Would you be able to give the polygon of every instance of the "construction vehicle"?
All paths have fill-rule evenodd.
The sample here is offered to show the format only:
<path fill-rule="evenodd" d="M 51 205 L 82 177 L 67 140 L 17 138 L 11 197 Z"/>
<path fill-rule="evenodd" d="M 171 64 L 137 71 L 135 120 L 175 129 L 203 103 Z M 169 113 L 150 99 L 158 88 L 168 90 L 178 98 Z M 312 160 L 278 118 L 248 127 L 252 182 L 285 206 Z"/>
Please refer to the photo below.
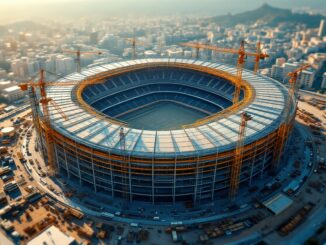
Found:
<path fill-rule="evenodd" d="M 76 55 L 76 59 L 77 71 L 79 74 L 81 71 L 81 55 L 84 54 L 96 54 L 100 55 L 103 53 L 100 51 L 80 51 L 80 49 L 76 49 L 78 50 L 64 50 L 61 52 L 66 53 L 74 54 Z"/>
<path fill-rule="evenodd" d="M 52 136 L 53 132 L 51 126 L 50 118 L 49 105 L 50 104 L 57 110 L 63 119 L 67 120 L 68 118 L 64 113 L 56 102 L 51 98 L 47 96 L 46 88 L 53 86 L 70 86 L 80 84 L 78 83 L 93 84 L 100 83 L 104 81 L 105 76 L 97 75 L 91 76 L 85 80 L 78 81 L 74 81 L 56 82 L 45 81 L 45 72 L 42 68 L 39 74 L 39 79 L 36 83 L 33 79 L 26 83 L 19 84 L 20 89 L 24 91 L 30 90 L 30 96 L 34 98 L 31 99 L 32 108 L 34 108 L 34 121 L 37 129 L 40 135 L 45 134 L 40 139 L 44 138 L 47 148 L 46 150 L 50 176 L 55 174 L 56 170 L 54 158 L 54 148 Z M 38 107 L 41 103 L 43 116 L 41 117 L 38 111 L 39 111 Z M 38 88 L 40 92 L 40 100 L 37 99 L 36 88 Z"/>
<path fill-rule="evenodd" d="M 252 116 L 245 112 L 244 111 L 241 115 L 241 121 L 239 129 L 237 145 L 235 151 L 235 158 L 234 162 L 231 167 L 230 189 L 229 195 L 230 199 L 233 199 L 236 195 L 238 191 L 240 178 L 242 164 L 243 158 L 243 154 L 245 135 L 247 123 L 247 122 L 252 119 Z"/>
<path fill-rule="evenodd" d="M 275 148 L 274 153 L 272 166 L 275 171 L 278 167 L 281 155 L 285 145 L 286 141 L 291 129 L 292 121 L 293 118 L 291 117 L 292 101 L 294 106 L 293 111 L 296 112 L 297 104 L 297 89 L 298 91 L 297 82 L 298 75 L 304 70 L 311 66 L 307 64 L 306 64 L 291 72 L 287 75 L 290 77 L 289 83 L 288 96 L 286 100 L 284 109 L 282 117 L 282 123 L 278 130 L 278 134 L 277 141 L 275 144 Z"/>
<path fill-rule="evenodd" d="M 235 104 L 239 102 L 242 80 L 242 75 L 244 67 L 246 57 L 249 56 L 255 57 L 255 68 L 254 73 L 258 73 L 257 72 L 259 68 L 259 64 L 260 60 L 269 57 L 269 55 L 265 53 L 262 53 L 261 48 L 261 44 L 262 43 L 258 42 L 256 48 L 256 52 L 247 52 L 245 49 L 245 43 L 247 43 L 243 40 L 242 39 L 239 49 L 223 48 L 212 45 L 197 43 L 187 42 L 189 43 L 181 43 L 180 46 L 194 48 L 196 49 L 196 57 L 198 60 L 199 56 L 199 50 L 202 49 L 206 49 L 211 50 L 215 52 L 223 53 L 238 54 L 237 64 L 236 81 L 234 81 L 235 86 L 235 90 L 233 98 L 233 104 Z"/>

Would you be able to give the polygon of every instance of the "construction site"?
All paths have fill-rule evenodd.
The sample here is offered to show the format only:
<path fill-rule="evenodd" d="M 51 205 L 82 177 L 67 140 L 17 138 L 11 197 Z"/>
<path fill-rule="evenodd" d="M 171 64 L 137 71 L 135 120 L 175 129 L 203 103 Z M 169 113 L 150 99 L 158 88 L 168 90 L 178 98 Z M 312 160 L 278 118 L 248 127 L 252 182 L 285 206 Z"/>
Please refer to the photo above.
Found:
<path fill-rule="evenodd" d="M 55 227 L 70 235 L 67 241 L 87 242 L 92 243 L 110 239 L 115 244 L 138 242 L 142 244 L 168 244 L 172 242 L 193 241 L 185 244 L 208 244 L 218 238 L 221 243 L 234 233 L 236 238 L 259 228 L 262 234 L 251 237 L 252 241 L 260 241 L 275 221 L 274 229 L 280 237 L 286 236 L 301 224 L 320 201 L 295 200 L 314 172 L 323 171 L 324 159 L 314 159 L 315 144 L 300 126 L 295 126 L 296 115 L 313 130 L 320 132 L 322 128 L 319 118 L 299 107 L 304 97 L 298 99 L 298 89 L 296 85 L 298 75 L 310 65 L 304 65 L 290 73 L 288 88 L 272 79 L 257 73 L 260 61 L 269 56 L 260 51 L 261 44 L 257 43 L 256 51 L 250 52 L 245 49 L 245 42 L 236 50 L 195 43 L 183 43 L 179 45 L 193 50 L 197 59 L 168 58 L 137 59 L 135 49 L 136 39 L 129 39 L 133 46 L 133 59 L 80 70 L 80 50 L 72 51 L 77 57 L 77 71 L 56 81 L 46 81 L 46 71 L 41 70 L 37 77 L 26 83 L 20 84 L 21 90 L 29 92 L 32 111 L 18 119 L 26 122 L 26 129 L 18 130 L 17 150 L 11 151 L 12 158 L 4 158 L 0 176 L 7 175 L 12 171 L 9 160 L 19 166 L 20 180 L 10 178 L 3 183 L 4 192 L 10 196 L 8 205 L 0 209 L 0 215 L 4 220 L 1 224 L 9 233 L 13 227 L 22 241 L 34 241 L 40 233 L 51 240 L 50 234 L 61 234 Z M 237 66 L 199 60 L 199 51 L 203 49 L 237 55 Z M 321 194 L 324 186 L 320 181 L 310 181 L 309 186 Z M 255 61 L 254 71 L 244 69 L 246 56 Z M 292 209 L 285 221 L 275 217 L 286 209 Z M 319 99 L 318 106 L 324 106 L 324 101 Z M 23 207 L 28 211 L 19 217 Z M 19 221 L 10 216 L 14 212 Z M 157 235 L 162 243 L 154 240 Z M 316 160 L 321 167 L 315 168 Z M 2 155 L 9 154 L 7 149 Z"/>

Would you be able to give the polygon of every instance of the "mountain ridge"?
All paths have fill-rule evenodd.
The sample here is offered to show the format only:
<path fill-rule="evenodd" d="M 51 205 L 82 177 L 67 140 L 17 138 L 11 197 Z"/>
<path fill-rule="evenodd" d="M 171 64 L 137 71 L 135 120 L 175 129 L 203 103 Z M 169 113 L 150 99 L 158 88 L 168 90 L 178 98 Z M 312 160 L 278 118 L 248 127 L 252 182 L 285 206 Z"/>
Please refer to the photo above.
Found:
<path fill-rule="evenodd" d="M 297 23 L 306 24 L 310 28 L 318 27 L 321 19 L 326 18 L 321 15 L 311 15 L 304 13 L 292 13 L 292 11 L 288 9 L 277 8 L 267 4 L 263 4 L 262 6 L 256 9 L 232 15 L 232 14 L 221 15 L 209 18 L 208 20 L 215 22 L 223 26 L 233 26 L 239 24 L 252 24 L 256 22 L 267 24 L 271 26 L 277 26 L 278 24 L 286 22 L 291 23 Z"/>

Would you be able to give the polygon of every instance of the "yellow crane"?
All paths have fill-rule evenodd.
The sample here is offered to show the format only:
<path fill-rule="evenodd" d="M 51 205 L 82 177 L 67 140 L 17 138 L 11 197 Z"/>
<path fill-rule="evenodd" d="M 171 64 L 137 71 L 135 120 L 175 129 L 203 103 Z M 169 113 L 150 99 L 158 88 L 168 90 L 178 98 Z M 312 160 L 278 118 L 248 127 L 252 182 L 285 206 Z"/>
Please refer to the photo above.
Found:
<path fill-rule="evenodd" d="M 196 57 L 198 60 L 199 56 L 199 50 L 202 49 L 206 49 L 211 50 L 215 52 L 223 53 L 238 54 L 237 65 L 237 70 L 236 74 L 237 80 L 233 82 L 235 82 L 235 90 L 233 98 L 233 104 L 234 104 L 238 103 L 240 95 L 242 80 L 242 75 L 244 67 L 246 57 L 249 56 L 255 57 L 255 68 L 254 72 L 257 73 L 259 66 L 259 64 L 260 60 L 269 57 L 269 55 L 265 53 L 262 53 L 261 48 L 261 43 L 259 42 L 257 43 L 256 52 L 247 52 L 245 49 L 245 41 L 243 40 L 242 39 L 239 49 L 223 48 L 212 45 L 197 43 L 187 42 L 189 43 L 181 43 L 180 45 L 184 47 L 188 47 L 196 49 Z"/>
<path fill-rule="evenodd" d="M 94 76 L 82 81 L 75 81 L 55 82 L 45 81 L 45 72 L 42 68 L 39 75 L 39 79 L 36 83 L 33 79 L 26 83 L 19 84 L 19 86 L 22 91 L 27 91 L 30 87 L 31 94 L 33 98 L 31 98 L 32 107 L 37 111 L 33 113 L 37 117 L 35 122 L 36 128 L 39 132 L 40 136 L 44 133 L 44 137 L 47 148 L 47 157 L 49 169 L 50 169 L 49 174 L 53 176 L 56 172 L 56 169 L 54 157 L 54 146 L 52 136 L 53 132 L 51 127 L 51 123 L 49 109 L 49 103 L 53 106 L 66 121 L 68 118 L 61 109 L 55 102 L 53 99 L 47 96 L 46 88 L 53 86 L 67 86 L 76 85 L 82 82 L 88 84 L 94 84 L 103 82 L 104 77 L 100 76 Z M 39 102 L 42 107 L 42 111 L 43 115 L 42 120 L 37 112 Z M 35 89 L 38 88 L 40 92 L 40 99 L 37 101 Z"/>
<path fill-rule="evenodd" d="M 306 64 L 287 74 L 290 78 L 289 82 L 288 95 L 286 102 L 285 100 L 285 105 L 283 113 L 282 123 L 278 131 L 277 142 L 276 140 L 272 166 L 275 171 L 278 167 L 281 155 L 286 142 L 286 140 L 289 134 L 291 129 L 292 119 L 291 115 L 292 103 L 294 106 L 293 110 L 295 114 L 296 109 L 297 101 L 296 103 L 297 91 L 298 87 L 297 84 L 297 80 L 300 73 L 304 70 L 310 67 L 310 65 L 309 64 Z"/>
<path fill-rule="evenodd" d="M 84 54 L 96 54 L 100 55 L 103 53 L 100 51 L 80 51 L 80 49 L 76 49 L 78 50 L 64 50 L 61 52 L 66 53 L 74 54 L 76 55 L 76 59 L 77 71 L 79 74 L 81 71 L 81 55 Z"/>
<path fill-rule="evenodd" d="M 247 122 L 251 120 L 252 116 L 245 112 L 244 111 L 241 115 L 241 120 L 239 128 L 238 139 L 235 151 L 234 163 L 233 161 L 231 168 L 230 183 L 230 187 L 229 198 L 232 199 L 234 198 L 238 191 L 241 171 L 243 159 L 243 154 L 245 135 L 247 124 Z"/>

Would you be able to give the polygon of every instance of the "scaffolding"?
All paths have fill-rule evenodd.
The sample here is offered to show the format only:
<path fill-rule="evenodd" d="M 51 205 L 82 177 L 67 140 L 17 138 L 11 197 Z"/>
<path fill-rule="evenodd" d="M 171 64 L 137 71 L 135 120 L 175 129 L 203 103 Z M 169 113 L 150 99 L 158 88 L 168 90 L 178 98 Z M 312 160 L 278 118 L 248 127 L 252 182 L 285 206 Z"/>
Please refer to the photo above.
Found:
<path fill-rule="evenodd" d="M 296 114 L 297 104 L 297 89 L 298 91 L 297 82 L 298 75 L 304 70 L 311 66 L 309 65 L 304 65 L 293 71 L 287 75 L 290 76 L 288 93 L 288 97 L 286 99 L 284 110 L 282 118 L 282 123 L 278 130 L 278 135 L 273 158 L 273 168 L 275 172 L 278 169 L 279 163 L 283 152 L 286 145 L 287 138 L 289 137 L 293 124 L 294 118 Z"/>

